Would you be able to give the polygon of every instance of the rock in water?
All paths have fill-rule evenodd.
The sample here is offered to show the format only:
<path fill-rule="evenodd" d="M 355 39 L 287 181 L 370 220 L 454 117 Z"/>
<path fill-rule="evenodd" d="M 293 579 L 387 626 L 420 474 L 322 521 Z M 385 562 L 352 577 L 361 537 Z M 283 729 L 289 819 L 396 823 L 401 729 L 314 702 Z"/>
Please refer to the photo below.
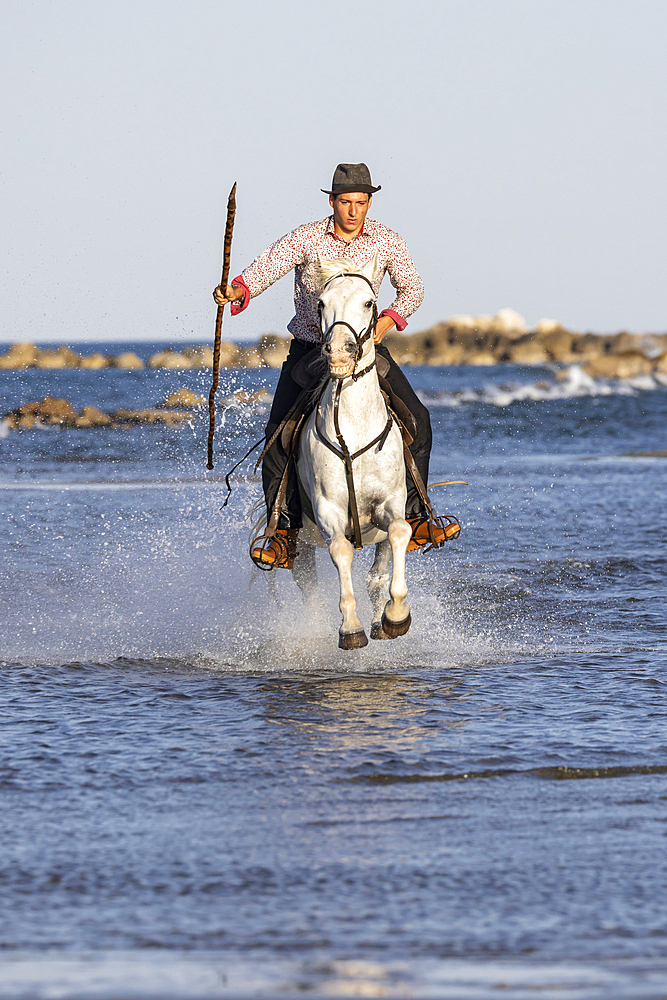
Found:
<path fill-rule="evenodd" d="M 37 368 L 48 369 L 73 368 L 78 367 L 81 360 L 79 355 L 66 346 L 61 346 L 54 350 L 38 350 L 36 355 L 35 364 Z"/>
<path fill-rule="evenodd" d="M 80 360 L 80 367 L 90 369 L 98 369 L 109 366 L 110 362 L 110 359 L 100 352 L 95 352 L 89 355 L 82 356 Z"/>
<path fill-rule="evenodd" d="M 181 388 L 168 396 L 160 405 L 163 407 L 186 407 L 201 406 L 205 404 L 206 400 L 201 396 L 187 388 Z"/>
<path fill-rule="evenodd" d="M 65 399 L 58 399 L 48 395 L 43 401 L 33 401 L 18 407 L 6 415 L 6 419 L 13 428 L 29 429 L 38 424 L 42 426 L 52 425 L 65 426 L 75 426 L 78 415 L 73 406 Z"/>
<path fill-rule="evenodd" d="M 536 325 L 534 331 L 536 334 L 541 335 L 549 334 L 564 328 L 556 321 L 551 319 L 543 318 Z"/>
<path fill-rule="evenodd" d="M 111 417 L 104 412 L 93 406 L 85 406 L 80 416 L 76 420 L 75 426 L 80 428 L 84 427 L 96 427 L 107 426 L 112 423 Z"/>
<path fill-rule="evenodd" d="M 192 367 L 213 367 L 213 348 L 206 345 L 202 345 L 197 347 L 190 347 L 184 348 L 182 355 L 189 360 Z"/>
<path fill-rule="evenodd" d="M 38 350 L 36 346 L 30 343 L 24 342 L 13 343 L 6 353 L 0 357 L 0 368 L 12 369 L 23 367 L 28 367 L 34 365 L 37 356 Z"/>
<path fill-rule="evenodd" d="M 545 363 L 549 361 L 550 357 L 541 341 L 532 334 L 527 334 L 514 342 L 509 351 L 509 356 L 512 363 L 519 364 L 536 365 Z"/>
<path fill-rule="evenodd" d="M 543 345 L 545 349 L 553 360 L 566 363 L 572 360 L 572 344 L 573 338 L 571 333 L 556 324 L 551 329 L 544 331 L 540 331 L 536 328 L 536 336 Z"/>
<path fill-rule="evenodd" d="M 150 367 L 177 368 L 187 368 L 192 367 L 191 361 L 182 354 L 171 349 L 166 350 L 152 355 L 149 359 L 148 363 Z"/>
<path fill-rule="evenodd" d="M 655 360 L 654 365 L 654 370 L 661 374 L 667 374 L 667 351 L 665 351 Z"/>
<path fill-rule="evenodd" d="M 114 367 L 128 370 L 145 368 L 144 363 L 136 353 L 132 352 L 122 352 L 110 360 L 110 364 Z"/>
<path fill-rule="evenodd" d="M 650 374 L 654 368 L 653 362 L 637 351 L 632 351 L 621 354 L 610 354 L 589 360 L 582 366 L 584 371 L 593 378 L 632 378 L 639 375 Z"/>
<path fill-rule="evenodd" d="M 500 331 L 527 333 L 528 329 L 524 317 L 514 310 L 509 308 L 500 309 L 494 318 L 494 328 Z"/>

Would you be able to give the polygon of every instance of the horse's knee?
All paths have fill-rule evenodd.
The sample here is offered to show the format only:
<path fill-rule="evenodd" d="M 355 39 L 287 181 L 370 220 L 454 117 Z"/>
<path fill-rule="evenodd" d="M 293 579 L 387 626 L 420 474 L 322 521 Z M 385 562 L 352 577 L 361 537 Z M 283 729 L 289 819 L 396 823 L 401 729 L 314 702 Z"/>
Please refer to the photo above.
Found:
<path fill-rule="evenodd" d="M 392 547 L 405 545 L 406 549 L 410 541 L 412 533 L 410 526 L 404 518 L 397 518 L 390 523 L 388 530 L 388 536 Z"/>
<path fill-rule="evenodd" d="M 335 565 L 343 564 L 347 563 L 351 564 L 354 550 L 350 541 L 343 535 L 334 535 L 329 545 L 329 553 L 331 558 Z"/>

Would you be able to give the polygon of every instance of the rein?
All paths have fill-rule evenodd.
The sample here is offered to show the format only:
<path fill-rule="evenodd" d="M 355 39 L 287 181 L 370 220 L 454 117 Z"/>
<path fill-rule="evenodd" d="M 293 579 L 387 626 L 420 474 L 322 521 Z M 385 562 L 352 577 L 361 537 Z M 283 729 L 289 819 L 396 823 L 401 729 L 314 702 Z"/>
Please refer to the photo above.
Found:
<path fill-rule="evenodd" d="M 353 454 L 350 453 L 341 431 L 339 421 L 339 405 L 344 379 L 340 379 L 335 389 L 333 418 L 335 433 L 341 449 L 336 448 L 324 435 L 319 425 L 319 401 L 315 413 L 315 431 L 320 440 L 344 463 L 348 492 L 349 514 L 352 521 L 354 536 L 354 549 L 362 549 L 362 543 L 352 464 L 356 459 L 379 443 L 379 451 L 384 446 L 394 418 L 388 410 L 387 422 L 384 428 L 373 440 Z M 353 371 L 349 377 L 353 384 L 376 366 L 376 358 L 360 372 L 356 372 L 356 366 L 362 356 L 364 343 L 374 334 L 378 318 L 377 305 L 375 299 L 375 293 L 371 281 L 362 273 L 347 273 L 333 276 L 325 283 L 324 288 L 332 281 L 341 277 L 353 277 L 363 279 L 369 286 L 374 296 L 372 317 L 367 327 L 362 333 L 358 333 L 350 324 L 342 320 L 335 321 L 327 332 L 339 325 L 346 327 L 354 336 L 356 344 L 356 351 Z M 323 337 L 320 331 L 320 342 L 323 343 Z"/>

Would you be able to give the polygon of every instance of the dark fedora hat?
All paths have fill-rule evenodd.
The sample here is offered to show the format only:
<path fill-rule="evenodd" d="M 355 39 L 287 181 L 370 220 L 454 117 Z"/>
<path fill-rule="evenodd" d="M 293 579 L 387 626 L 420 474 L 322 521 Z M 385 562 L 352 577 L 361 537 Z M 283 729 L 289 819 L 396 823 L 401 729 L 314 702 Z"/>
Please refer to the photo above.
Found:
<path fill-rule="evenodd" d="M 335 196 L 341 194 L 355 192 L 371 194 L 381 189 L 381 186 L 373 187 L 369 169 L 366 164 L 362 163 L 355 164 L 339 163 L 336 168 L 333 177 L 331 190 L 321 189 L 324 193 Z"/>

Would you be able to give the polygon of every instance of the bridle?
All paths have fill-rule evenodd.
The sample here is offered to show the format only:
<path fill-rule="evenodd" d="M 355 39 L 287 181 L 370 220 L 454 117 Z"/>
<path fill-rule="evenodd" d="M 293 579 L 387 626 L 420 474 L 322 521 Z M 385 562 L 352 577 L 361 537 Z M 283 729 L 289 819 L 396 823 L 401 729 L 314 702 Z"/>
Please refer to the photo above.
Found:
<path fill-rule="evenodd" d="M 360 372 L 356 372 L 356 367 L 362 355 L 364 344 L 374 335 L 378 319 L 376 293 L 370 280 L 363 273 L 343 273 L 335 275 L 326 282 L 322 290 L 323 292 L 331 282 L 342 277 L 360 278 L 368 284 L 373 294 L 373 302 L 371 319 L 366 329 L 359 334 L 347 321 L 337 320 L 328 328 L 327 335 L 336 326 L 340 325 L 348 329 L 355 339 L 356 348 L 353 371 L 349 377 L 354 382 L 370 371 L 376 364 L 375 357 L 369 365 Z M 320 343 L 324 345 L 324 337 L 320 327 L 319 336 Z"/>

